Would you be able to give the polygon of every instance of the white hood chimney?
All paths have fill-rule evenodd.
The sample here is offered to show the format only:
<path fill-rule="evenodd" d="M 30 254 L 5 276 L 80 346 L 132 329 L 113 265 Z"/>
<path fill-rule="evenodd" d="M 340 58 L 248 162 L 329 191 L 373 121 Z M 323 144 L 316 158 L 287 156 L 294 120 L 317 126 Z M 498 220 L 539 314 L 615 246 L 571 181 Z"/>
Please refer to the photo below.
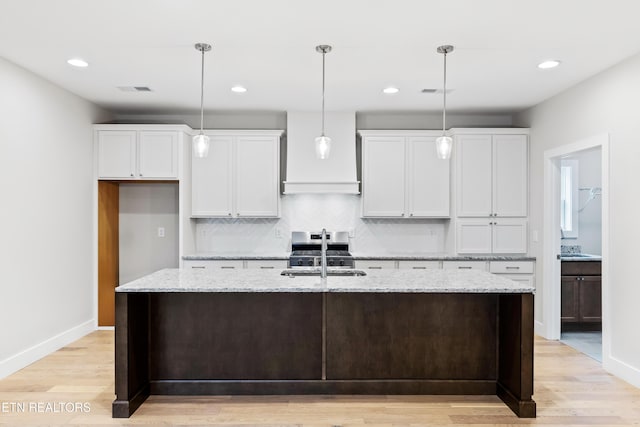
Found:
<path fill-rule="evenodd" d="M 284 194 L 315 193 L 328 193 L 359 194 L 359 183 L 356 172 L 356 143 L 355 112 L 345 113 L 325 112 L 325 133 L 332 141 L 329 159 L 321 160 L 316 157 L 315 150 L 315 138 L 321 134 L 321 113 L 295 112 L 287 112 L 287 154 L 286 177 L 284 184 Z"/>

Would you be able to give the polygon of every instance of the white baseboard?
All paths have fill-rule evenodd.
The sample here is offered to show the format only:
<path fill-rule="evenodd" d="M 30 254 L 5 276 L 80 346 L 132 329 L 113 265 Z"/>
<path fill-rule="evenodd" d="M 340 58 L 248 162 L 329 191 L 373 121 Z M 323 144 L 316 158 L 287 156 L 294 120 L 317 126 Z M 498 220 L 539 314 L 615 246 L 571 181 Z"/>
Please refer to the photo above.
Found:
<path fill-rule="evenodd" d="M 535 320 L 537 321 L 534 321 L 534 333 L 539 336 L 546 338 L 546 331 L 543 323 L 539 321 Z"/>
<path fill-rule="evenodd" d="M 634 367 L 612 356 L 603 356 L 603 366 L 605 370 L 636 387 L 640 388 L 640 369 Z"/>
<path fill-rule="evenodd" d="M 44 341 L 18 353 L 4 360 L 0 361 L 0 379 L 4 378 L 12 374 L 55 351 L 73 342 L 95 330 L 95 319 L 90 320 L 52 337 Z"/>
<path fill-rule="evenodd" d="M 99 326 L 95 329 L 100 330 L 109 330 L 114 331 L 115 329 L 115 327 L 113 326 Z"/>

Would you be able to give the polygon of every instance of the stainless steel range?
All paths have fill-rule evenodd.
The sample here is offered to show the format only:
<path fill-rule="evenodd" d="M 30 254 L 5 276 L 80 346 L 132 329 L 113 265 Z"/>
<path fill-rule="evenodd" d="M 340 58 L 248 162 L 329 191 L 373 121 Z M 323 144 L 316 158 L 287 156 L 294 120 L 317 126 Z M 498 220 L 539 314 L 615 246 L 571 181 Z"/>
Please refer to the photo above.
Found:
<path fill-rule="evenodd" d="M 321 267 L 322 252 L 321 250 L 322 242 L 322 232 L 312 232 L 294 231 L 292 234 L 292 250 L 289 261 L 290 268 L 309 267 Z M 348 232 L 342 231 L 337 232 L 333 231 L 327 231 L 327 249 L 326 253 L 327 261 L 327 267 L 331 267 L 354 268 L 354 261 L 352 256 L 349 252 L 349 239 Z"/>

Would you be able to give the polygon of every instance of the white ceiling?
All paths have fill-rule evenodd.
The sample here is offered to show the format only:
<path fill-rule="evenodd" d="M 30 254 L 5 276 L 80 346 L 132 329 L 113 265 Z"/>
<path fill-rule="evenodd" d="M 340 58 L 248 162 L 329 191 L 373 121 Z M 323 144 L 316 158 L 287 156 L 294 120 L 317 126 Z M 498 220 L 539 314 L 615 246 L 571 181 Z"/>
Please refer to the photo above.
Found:
<path fill-rule="evenodd" d="M 440 44 L 453 44 L 456 50 L 448 56 L 449 109 L 468 112 L 511 112 L 532 106 L 640 51 L 640 0 L 287 0 L 0 0 L 0 55 L 97 104 L 119 112 L 185 112 L 199 109 L 200 55 L 192 46 L 197 42 L 211 42 L 214 50 L 206 55 L 205 106 L 207 110 L 320 110 L 321 55 L 315 52 L 315 45 L 327 43 L 335 49 L 327 55 L 327 110 L 385 111 L 440 110 L 441 95 L 420 94 L 422 88 L 439 88 L 442 84 L 442 56 L 435 51 Z M 540 71 L 535 65 L 549 57 L 563 61 L 560 68 Z M 151 86 L 153 93 L 120 92 L 117 86 Z M 85 69 L 72 68 L 65 61 L 72 57 L 85 58 L 91 65 Z M 387 84 L 399 87 L 400 93 L 391 96 L 380 93 Z M 249 92 L 239 95 L 229 91 L 234 83 L 247 87 Z"/>

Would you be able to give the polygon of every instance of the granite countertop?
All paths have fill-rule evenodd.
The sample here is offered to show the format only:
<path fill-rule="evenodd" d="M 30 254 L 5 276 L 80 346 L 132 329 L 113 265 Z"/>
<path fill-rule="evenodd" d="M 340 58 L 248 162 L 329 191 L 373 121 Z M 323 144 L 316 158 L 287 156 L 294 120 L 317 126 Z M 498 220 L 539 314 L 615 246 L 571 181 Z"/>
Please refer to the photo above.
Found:
<path fill-rule="evenodd" d="M 596 255 L 588 254 L 580 253 L 582 254 L 561 254 L 560 257 L 561 261 L 572 261 L 570 262 L 576 261 L 580 262 L 587 261 L 601 261 L 602 257 L 600 255 Z"/>
<path fill-rule="evenodd" d="M 354 260 L 405 260 L 416 261 L 429 260 L 438 261 L 442 260 L 447 261 L 536 261 L 535 257 L 524 256 L 482 255 L 476 256 L 466 255 L 426 254 L 397 254 L 381 255 L 352 253 Z M 221 254 L 204 253 L 183 256 L 183 260 L 289 260 L 289 254 L 271 254 L 267 255 L 251 254 Z"/>
<path fill-rule="evenodd" d="M 296 277 L 282 276 L 279 271 L 247 270 L 224 271 L 214 270 L 164 269 L 115 288 L 117 292 L 323 292 L 430 293 L 535 293 L 535 287 L 482 271 L 436 270 L 386 270 L 367 272 L 367 276 L 355 277 L 330 276 L 326 284 L 322 284 L 319 277 Z"/>

